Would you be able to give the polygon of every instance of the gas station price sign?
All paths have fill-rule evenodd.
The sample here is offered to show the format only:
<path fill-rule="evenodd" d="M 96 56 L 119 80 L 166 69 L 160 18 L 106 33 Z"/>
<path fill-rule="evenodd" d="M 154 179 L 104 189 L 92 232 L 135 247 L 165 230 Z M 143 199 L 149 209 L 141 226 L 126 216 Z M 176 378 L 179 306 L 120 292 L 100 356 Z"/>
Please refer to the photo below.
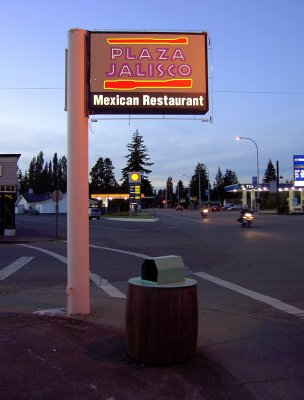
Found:
<path fill-rule="evenodd" d="M 102 32 L 89 32 L 88 38 L 89 44 L 89 114 L 205 114 L 208 110 L 207 32 L 192 33 Z"/>
<path fill-rule="evenodd" d="M 141 200 L 141 173 L 137 172 L 130 172 L 129 175 L 129 200 L 130 204 L 140 204 Z"/>
<path fill-rule="evenodd" d="M 304 155 L 294 155 L 293 158 L 294 178 L 294 186 L 297 187 L 304 187 Z"/>

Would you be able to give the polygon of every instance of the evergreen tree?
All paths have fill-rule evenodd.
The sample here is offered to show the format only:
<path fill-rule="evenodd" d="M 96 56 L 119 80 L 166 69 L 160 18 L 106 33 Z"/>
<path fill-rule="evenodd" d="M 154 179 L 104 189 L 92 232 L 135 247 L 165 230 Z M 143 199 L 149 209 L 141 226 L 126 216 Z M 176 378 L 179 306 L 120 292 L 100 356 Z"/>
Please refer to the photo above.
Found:
<path fill-rule="evenodd" d="M 179 180 L 176 186 L 175 192 L 176 196 L 177 202 L 180 203 L 181 199 L 185 199 L 186 197 L 186 193 L 187 193 L 182 181 L 183 180 Z"/>
<path fill-rule="evenodd" d="M 38 156 L 33 158 L 30 164 L 28 173 L 29 181 L 29 188 L 33 190 L 34 193 L 43 193 L 43 191 L 40 191 L 45 189 L 44 181 L 45 177 L 45 173 L 43 173 L 44 167 L 44 158 L 42 150 L 41 152 L 37 155 Z"/>
<path fill-rule="evenodd" d="M 104 163 L 104 186 L 105 193 L 112 193 L 117 191 L 118 187 L 118 185 L 114 175 L 114 167 L 111 160 L 109 158 L 105 158 Z"/>
<path fill-rule="evenodd" d="M 90 175 L 90 193 L 112 193 L 117 191 L 118 185 L 115 178 L 114 173 L 114 168 L 112 162 L 108 157 L 104 160 L 101 156 L 91 170 Z"/>
<path fill-rule="evenodd" d="M 52 168 L 50 171 L 52 175 L 52 180 L 53 190 L 55 190 L 59 189 L 59 170 L 58 157 L 57 152 L 55 152 L 53 157 Z"/>
<path fill-rule="evenodd" d="M 28 171 L 25 171 L 25 172 L 24 176 L 21 169 L 20 171 L 18 166 L 18 171 L 17 178 L 19 186 L 19 194 L 23 194 L 27 193 L 29 186 L 29 182 Z"/>
<path fill-rule="evenodd" d="M 58 164 L 58 189 L 65 193 L 67 192 L 67 158 L 64 156 L 62 156 Z"/>
<path fill-rule="evenodd" d="M 37 155 L 36 164 L 36 178 L 35 193 L 46 193 L 45 190 L 47 187 L 45 184 L 45 179 L 47 176 L 47 169 L 45 170 L 44 160 L 44 156 L 42 151 L 39 151 L 41 152 Z"/>
<path fill-rule="evenodd" d="M 228 169 L 226 169 L 224 177 L 223 176 L 224 187 L 227 186 L 239 183 L 235 171 Z"/>
<path fill-rule="evenodd" d="M 276 177 L 276 172 L 275 167 L 274 167 L 272 162 L 270 158 L 269 161 L 267 165 L 263 179 L 263 182 L 268 183 L 271 181 L 272 181 L 276 180 L 277 176 Z"/>
<path fill-rule="evenodd" d="M 104 165 L 104 161 L 102 157 L 100 157 L 92 168 L 90 174 L 90 181 L 89 188 L 90 193 L 103 193 L 104 185 L 104 171 L 105 173 Z"/>
<path fill-rule="evenodd" d="M 36 158 L 35 156 L 30 163 L 29 168 L 23 176 L 21 170 L 18 176 L 18 180 L 20 185 L 20 194 L 26 194 L 30 188 L 36 194 L 43 194 L 50 193 L 58 189 L 65 193 L 67 188 L 67 163 L 65 155 L 58 161 L 57 153 L 54 154 L 53 163 L 50 161 L 45 163 L 44 160 L 43 152 L 41 151 Z"/>
<path fill-rule="evenodd" d="M 169 207 L 173 207 L 173 180 L 171 176 L 169 177 L 168 177 L 166 185 L 166 194 L 167 206 Z"/>
<path fill-rule="evenodd" d="M 47 163 L 45 163 L 42 171 L 39 178 L 39 182 L 36 189 L 37 191 L 37 193 L 42 193 L 40 194 L 46 193 L 50 193 L 51 191 L 52 182 L 51 181 L 51 176 L 49 173 L 49 164 Z"/>
<path fill-rule="evenodd" d="M 129 153 L 125 158 L 127 159 L 127 163 L 125 167 L 121 170 L 122 174 L 122 190 L 127 192 L 129 183 L 128 182 L 128 172 L 140 172 L 142 176 L 141 185 L 141 189 L 145 196 L 149 196 L 153 195 L 153 189 L 149 180 L 148 181 L 148 176 L 152 171 L 145 167 L 149 167 L 153 165 L 153 163 L 149 162 L 150 158 L 148 154 L 147 148 L 144 144 L 143 137 L 139 133 L 137 129 L 132 138 L 132 142 L 127 145 Z"/>
<path fill-rule="evenodd" d="M 199 194 L 201 194 L 201 199 L 203 199 L 205 194 L 205 191 L 208 190 L 208 171 L 206 165 L 202 163 L 198 163 L 195 168 L 194 174 L 192 177 L 190 185 L 191 191 L 191 197 L 197 197 L 198 201 L 199 199 Z"/>
<path fill-rule="evenodd" d="M 219 166 L 217 172 L 213 186 L 214 190 L 215 197 L 219 199 L 219 201 L 223 201 L 225 197 L 225 186 L 224 177 L 220 167 Z"/>
<path fill-rule="evenodd" d="M 28 173 L 28 189 L 32 189 L 34 193 L 35 192 L 36 186 L 36 157 L 34 157 L 31 161 L 29 166 Z"/>

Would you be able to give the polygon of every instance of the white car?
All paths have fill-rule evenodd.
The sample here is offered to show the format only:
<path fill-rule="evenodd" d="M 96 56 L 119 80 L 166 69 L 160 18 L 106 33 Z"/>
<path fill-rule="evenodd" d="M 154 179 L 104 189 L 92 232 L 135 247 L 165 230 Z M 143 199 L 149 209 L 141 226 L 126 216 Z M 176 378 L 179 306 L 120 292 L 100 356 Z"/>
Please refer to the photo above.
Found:
<path fill-rule="evenodd" d="M 242 204 L 238 204 L 234 205 L 228 208 L 227 210 L 230 211 L 239 211 L 243 209 L 244 207 L 244 205 Z"/>

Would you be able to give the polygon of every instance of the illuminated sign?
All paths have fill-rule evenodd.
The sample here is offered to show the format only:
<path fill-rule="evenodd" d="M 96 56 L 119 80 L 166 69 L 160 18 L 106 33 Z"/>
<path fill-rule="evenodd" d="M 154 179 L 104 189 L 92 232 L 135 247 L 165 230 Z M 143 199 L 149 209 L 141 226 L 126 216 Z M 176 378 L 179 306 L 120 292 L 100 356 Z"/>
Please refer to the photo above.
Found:
<path fill-rule="evenodd" d="M 207 32 L 193 33 L 175 33 L 89 32 L 89 72 L 90 76 L 89 89 L 89 114 L 204 114 L 208 111 Z"/>
<path fill-rule="evenodd" d="M 304 155 L 294 155 L 293 158 L 294 178 L 294 186 L 297 187 L 304 187 Z"/>
<path fill-rule="evenodd" d="M 132 183 L 132 182 L 134 183 L 138 182 L 139 184 L 141 181 L 141 173 L 139 172 L 130 172 L 129 175 L 129 182 Z"/>
<path fill-rule="evenodd" d="M 128 173 L 129 181 L 129 203 L 131 204 L 135 204 L 139 205 L 141 202 L 141 173 L 139 172 L 130 172 Z"/>

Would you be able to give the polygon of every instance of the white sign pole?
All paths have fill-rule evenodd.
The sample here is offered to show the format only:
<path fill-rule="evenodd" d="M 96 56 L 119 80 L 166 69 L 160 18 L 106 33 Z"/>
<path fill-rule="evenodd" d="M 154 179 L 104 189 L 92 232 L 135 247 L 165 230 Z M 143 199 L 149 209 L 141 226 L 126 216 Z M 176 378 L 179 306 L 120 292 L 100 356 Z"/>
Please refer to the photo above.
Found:
<path fill-rule="evenodd" d="M 90 310 L 89 279 L 89 233 L 88 200 L 89 196 L 88 187 L 88 119 L 86 112 L 86 31 L 79 29 L 71 29 L 68 34 L 67 104 L 68 122 L 67 180 L 68 205 L 67 210 L 67 254 L 68 258 L 67 309 L 67 314 L 89 314 Z"/>

